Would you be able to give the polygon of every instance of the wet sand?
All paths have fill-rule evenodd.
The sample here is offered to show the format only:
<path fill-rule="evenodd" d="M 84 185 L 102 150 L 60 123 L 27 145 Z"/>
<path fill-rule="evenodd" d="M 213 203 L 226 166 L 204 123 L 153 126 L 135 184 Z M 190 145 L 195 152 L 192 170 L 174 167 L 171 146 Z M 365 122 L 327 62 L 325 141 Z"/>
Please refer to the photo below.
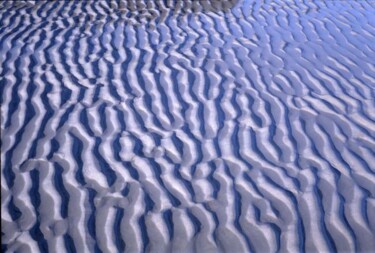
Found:
<path fill-rule="evenodd" d="M 124 0 L 120 1 L 0 1 L 1 177 L 2 252 L 9 252 L 273 252 L 375 252 L 375 246 L 375 3 L 371 1 L 269 1 L 257 0 L 147 1 Z"/>

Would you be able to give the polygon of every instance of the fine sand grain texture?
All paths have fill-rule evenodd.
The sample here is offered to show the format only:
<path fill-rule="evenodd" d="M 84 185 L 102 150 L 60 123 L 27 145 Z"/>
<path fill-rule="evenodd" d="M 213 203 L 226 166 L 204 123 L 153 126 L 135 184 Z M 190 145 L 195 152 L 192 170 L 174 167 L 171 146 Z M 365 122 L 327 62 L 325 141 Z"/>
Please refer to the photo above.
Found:
<path fill-rule="evenodd" d="M 236 253 L 255 252 L 375 252 L 375 1 L 291 0 L 171 0 L 56 1 L 0 1 L 1 176 L 1 232 L 2 252 L 110 253 L 114 252 L 197 253 L 220 252 Z"/>

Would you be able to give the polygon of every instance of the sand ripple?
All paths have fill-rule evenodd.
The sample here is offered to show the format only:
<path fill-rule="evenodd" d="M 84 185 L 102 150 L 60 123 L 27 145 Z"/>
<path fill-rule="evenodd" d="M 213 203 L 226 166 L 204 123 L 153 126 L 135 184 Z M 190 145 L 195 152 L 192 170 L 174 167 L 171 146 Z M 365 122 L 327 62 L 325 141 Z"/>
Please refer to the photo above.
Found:
<path fill-rule="evenodd" d="M 245 0 L 153 1 L 122 0 L 118 1 L 0 1 L 0 35 L 2 252 L 297 252 L 375 252 L 375 4 L 371 1 L 289 1 Z"/>

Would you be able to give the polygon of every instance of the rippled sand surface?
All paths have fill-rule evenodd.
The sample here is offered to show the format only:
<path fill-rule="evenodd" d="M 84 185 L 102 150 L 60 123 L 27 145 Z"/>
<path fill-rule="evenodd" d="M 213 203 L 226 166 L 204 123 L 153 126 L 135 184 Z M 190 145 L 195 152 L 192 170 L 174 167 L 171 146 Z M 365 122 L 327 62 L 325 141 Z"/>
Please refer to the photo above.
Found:
<path fill-rule="evenodd" d="M 195 0 L 175 1 L 120 0 L 111 1 L 0 1 L 1 172 L 2 252 L 230 252 L 375 252 L 375 1 L 293 0 Z"/>

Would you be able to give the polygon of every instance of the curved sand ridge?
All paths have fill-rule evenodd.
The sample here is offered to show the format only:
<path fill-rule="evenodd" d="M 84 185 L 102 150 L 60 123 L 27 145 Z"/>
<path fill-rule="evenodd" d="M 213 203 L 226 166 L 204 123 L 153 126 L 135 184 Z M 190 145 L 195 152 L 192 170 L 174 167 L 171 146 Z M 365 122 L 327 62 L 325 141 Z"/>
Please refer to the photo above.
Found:
<path fill-rule="evenodd" d="M 182 6 L 169 1 L 130 1 L 56 1 L 0 2 L 0 28 L 2 247 L 3 252 L 339 252 L 372 252 L 375 248 L 375 63 L 375 3 L 370 1 L 271 1 L 251 0 L 229 1 L 228 5 L 206 1 L 184 1 Z"/>

